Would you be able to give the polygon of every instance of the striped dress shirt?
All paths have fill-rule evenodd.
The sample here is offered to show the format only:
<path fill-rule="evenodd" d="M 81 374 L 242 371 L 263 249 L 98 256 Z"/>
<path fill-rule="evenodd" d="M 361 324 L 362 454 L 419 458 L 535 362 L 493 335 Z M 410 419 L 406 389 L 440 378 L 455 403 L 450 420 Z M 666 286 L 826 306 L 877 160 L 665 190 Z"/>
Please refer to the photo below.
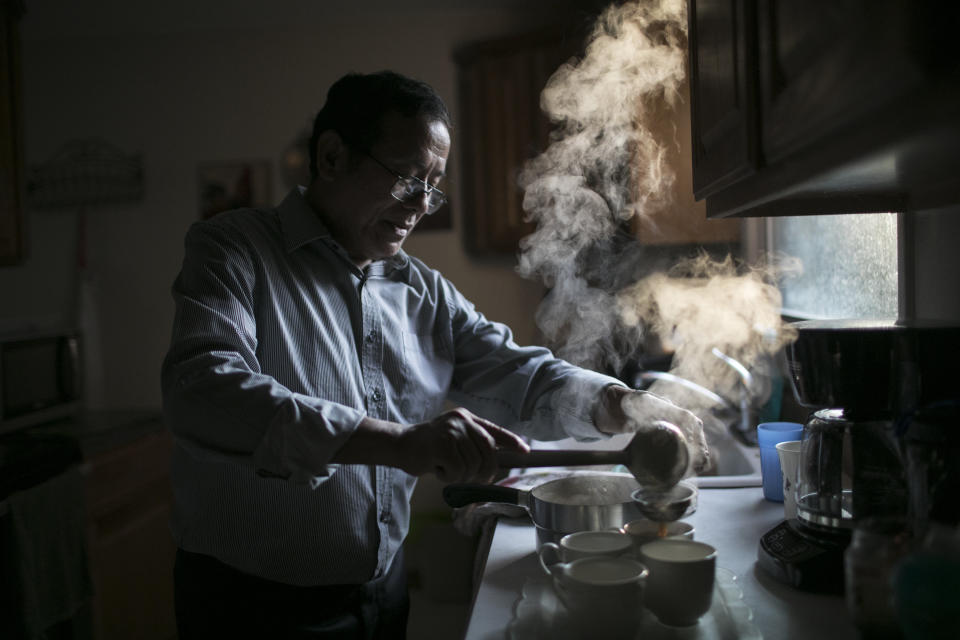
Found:
<path fill-rule="evenodd" d="M 411 425 L 437 416 L 448 399 L 521 434 L 545 441 L 570 436 L 582 439 L 602 438 L 590 419 L 601 388 L 619 381 L 563 362 L 541 347 L 518 347 L 506 326 L 486 319 L 443 276 L 403 252 L 359 270 L 304 199 L 301 188 L 293 190 L 277 208 L 235 210 L 192 225 L 186 236 L 183 266 L 172 288 L 176 309 L 171 345 L 162 367 L 164 418 L 176 441 L 170 470 L 175 500 L 171 528 L 179 548 L 212 556 L 246 573 L 293 585 L 357 584 L 385 574 L 406 534 L 415 478 L 394 467 L 332 463 L 332 457 L 365 416 Z"/>

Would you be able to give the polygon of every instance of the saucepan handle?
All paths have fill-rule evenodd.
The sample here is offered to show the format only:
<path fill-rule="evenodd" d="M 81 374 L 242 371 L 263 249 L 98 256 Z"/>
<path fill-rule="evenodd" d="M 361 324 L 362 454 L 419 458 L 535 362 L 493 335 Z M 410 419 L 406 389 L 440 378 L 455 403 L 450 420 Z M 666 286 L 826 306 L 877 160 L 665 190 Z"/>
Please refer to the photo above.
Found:
<path fill-rule="evenodd" d="M 454 483 L 445 486 L 442 491 L 443 499 L 450 507 L 457 508 L 480 502 L 498 502 L 519 505 L 521 491 L 515 488 L 495 485 L 474 483 Z"/>

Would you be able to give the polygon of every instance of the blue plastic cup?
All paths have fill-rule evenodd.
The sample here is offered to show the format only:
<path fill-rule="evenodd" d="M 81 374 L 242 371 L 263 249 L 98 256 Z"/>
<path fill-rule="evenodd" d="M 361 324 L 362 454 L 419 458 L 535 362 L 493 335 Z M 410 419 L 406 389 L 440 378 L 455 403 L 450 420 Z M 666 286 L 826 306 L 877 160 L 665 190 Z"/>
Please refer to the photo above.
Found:
<path fill-rule="evenodd" d="M 784 501 L 782 472 L 778 453 L 776 449 L 777 444 L 784 441 L 801 440 L 803 425 L 799 423 L 787 422 L 767 422 L 758 425 L 757 431 L 761 462 L 762 485 L 764 498 L 771 501 L 780 502 Z"/>

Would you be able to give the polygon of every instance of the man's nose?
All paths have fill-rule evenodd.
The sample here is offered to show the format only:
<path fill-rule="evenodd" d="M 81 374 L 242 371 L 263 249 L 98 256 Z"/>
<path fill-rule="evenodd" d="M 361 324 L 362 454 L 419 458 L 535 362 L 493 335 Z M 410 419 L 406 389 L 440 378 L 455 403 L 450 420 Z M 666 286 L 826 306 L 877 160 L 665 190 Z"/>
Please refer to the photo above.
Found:
<path fill-rule="evenodd" d="M 421 191 L 411 196 L 403 202 L 405 208 L 418 213 L 425 213 L 429 208 L 430 195 L 425 191 Z"/>

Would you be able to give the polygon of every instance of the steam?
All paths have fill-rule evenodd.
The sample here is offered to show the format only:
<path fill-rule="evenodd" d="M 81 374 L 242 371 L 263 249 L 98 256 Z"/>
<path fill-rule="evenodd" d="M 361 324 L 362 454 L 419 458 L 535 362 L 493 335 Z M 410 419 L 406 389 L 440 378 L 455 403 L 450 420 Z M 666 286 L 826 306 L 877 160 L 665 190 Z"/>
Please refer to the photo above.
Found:
<path fill-rule="evenodd" d="M 795 261 L 784 258 L 777 264 L 765 264 L 751 268 L 736 265 L 731 257 L 719 262 L 700 256 L 678 264 L 666 273 L 655 273 L 620 291 L 616 298 L 622 327 L 648 331 L 657 336 L 673 354 L 671 373 L 706 386 L 729 398 L 736 398 L 743 376 L 721 356 L 726 356 L 753 370 L 751 390 L 755 402 L 765 400 L 769 392 L 770 356 L 795 337 L 795 330 L 780 319 L 781 296 L 776 286 L 770 282 L 771 273 L 788 274 L 799 268 Z M 703 400 L 683 394 L 684 402 L 694 408 L 707 406 Z"/>
<path fill-rule="evenodd" d="M 781 260 L 749 267 L 730 259 L 714 261 L 701 254 L 668 270 L 651 273 L 635 240 L 624 225 L 635 216 L 642 221 L 668 204 L 676 176 L 665 161 L 667 146 L 677 142 L 656 138 L 651 125 L 654 109 L 680 101 L 686 78 L 686 3 L 682 0 L 647 0 L 608 7 L 595 23 L 582 57 L 560 66 L 541 93 L 541 107 L 554 125 L 548 150 L 526 164 L 520 176 L 525 210 L 537 229 L 522 241 L 518 271 L 525 277 L 540 277 L 551 290 L 537 311 L 537 324 L 561 356 L 586 367 L 618 371 L 644 342 L 657 341 L 673 351 L 673 372 L 728 397 L 736 397 L 737 372 L 713 352 L 715 348 L 751 369 L 760 369 L 790 336 L 779 316 L 781 298 L 775 282 L 792 265 Z M 694 398 L 673 397 L 680 404 L 698 403 Z"/>

